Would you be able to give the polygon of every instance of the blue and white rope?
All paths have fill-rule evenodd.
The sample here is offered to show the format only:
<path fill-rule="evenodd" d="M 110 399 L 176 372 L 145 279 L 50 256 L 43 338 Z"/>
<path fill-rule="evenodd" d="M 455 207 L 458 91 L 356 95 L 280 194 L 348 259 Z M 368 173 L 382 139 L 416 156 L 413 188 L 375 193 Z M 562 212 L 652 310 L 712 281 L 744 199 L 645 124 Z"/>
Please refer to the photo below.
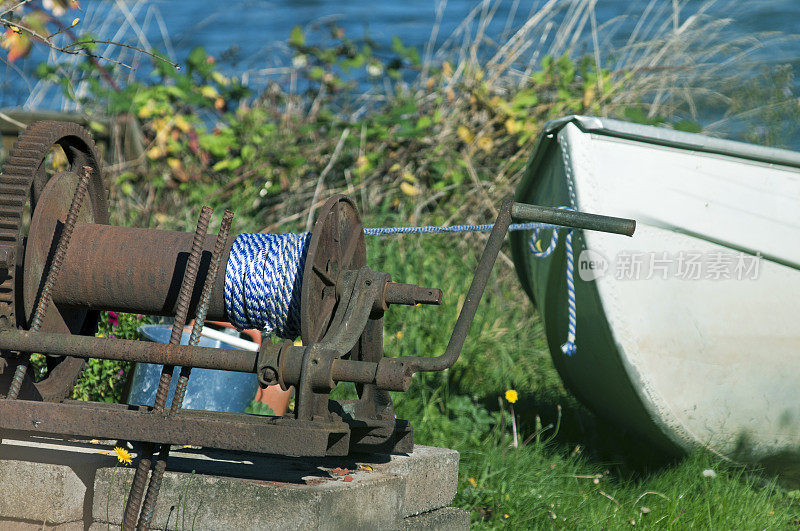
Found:
<path fill-rule="evenodd" d="M 576 333 L 576 303 L 574 279 L 574 257 L 572 243 L 572 237 L 573 233 L 572 229 L 567 229 L 567 233 L 565 239 L 565 247 L 567 264 L 566 271 L 568 314 L 568 330 L 567 341 L 561 346 L 562 352 L 568 356 L 572 356 L 577 350 L 575 341 Z M 556 248 L 559 236 L 559 228 L 553 228 L 551 238 L 547 248 L 540 251 L 536 246 L 536 241 L 539 239 L 540 229 L 535 228 L 529 242 L 529 249 L 533 256 L 537 258 L 545 258 L 551 255 Z M 572 210 L 571 208 L 562 206 L 558 209 L 565 210 Z"/>
<path fill-rule="evenodd" d="M 302 274 L 311 233 L 280 235 L 266 234 L 240 234 L 234 242 L 226 268 L 225 289 L 225 304 L 231 323 L 239 329 L 258 329 L 268 333 L 274 332 L 278 337 L 293 339 L 300 334 L 300 301 Z"/>
<path fill-rule="evenodd" d="M 234 242 L 227 265 L 224 291 L 226 307 L 231 323 L 238 329 L 258 329 L 268 334 L 274 332 L 278 337 L 292 339 L 300 336 L 300 299 L 303 270 L 311 233 L 266 234 L 256 233 L 246 233 L 238 236 Z M 528 247 L 534 256 L 541 258 L 549 256 L 557 247 L 559 227 L 550 224 L 538 223 L 517 223 L 510 226 L 509 231 L 534 230 Z M 562 350 L 568 357 L 576 352 L 575 333 L 576 323 L 575 292 L 573 279 L 574 265 L 572 245 L 572 231 L 568 230 L 566 237 L 568 303 L 569 317 L 567 342 L 562 345 Z M 449 233 L 491 231 L 493 224 L 472 225 L 370 228 L 363 229 L 366 235 Z M 543 229 L 552 229 L 552 236 L 548 248 L 543 251 L 536 250 L 535 243 Z"/>
<path fill-rule="evenodd" d="M 493 230 L 493 224 L 483 224 L 479 225 L 469 225 L 435 226 L 403 227 L 371 228 L 364 228 L 365 235 L 377 236 L 378 235 L 384 235 L 421 233 L 449 233 L 472 232 L 484 232 Z M 548 224 L 533 222 L 527 223 L 516 223 L 509 226 L 509 231 L 528 230 L 552 228 L 556 226 Z"/>

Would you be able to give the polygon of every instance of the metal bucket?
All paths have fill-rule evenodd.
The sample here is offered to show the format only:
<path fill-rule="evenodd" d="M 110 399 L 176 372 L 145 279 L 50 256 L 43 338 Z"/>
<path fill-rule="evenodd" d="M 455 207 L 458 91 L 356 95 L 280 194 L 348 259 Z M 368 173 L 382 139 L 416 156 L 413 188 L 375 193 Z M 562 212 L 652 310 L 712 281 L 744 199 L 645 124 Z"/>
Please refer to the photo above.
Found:
<path fill-rule="evenodd" d="M 233 412 L 242 413 L 254 398 L 258 385 L 255 374 L 196 368 L 192 370 L 182 407 L 186 409 Z M 141 405 L 153 405 L 163 365 L 142 363 L 138 363 L 132 373 L 127 403 Z M 171 325 L 144 325 L 138 328 L 142 338 L 155 342 L 168 343 L 171 332 Z M 221 348 L 237 348 L 231 344 L 201 336 L 199 346 Z M 173 373 L 167 404 L 170 404 L 176 387 L 180 371 L 177 367 Z M 189 332 L 184 332 L 180 343 L 187 344 L 190 336 Z"/>

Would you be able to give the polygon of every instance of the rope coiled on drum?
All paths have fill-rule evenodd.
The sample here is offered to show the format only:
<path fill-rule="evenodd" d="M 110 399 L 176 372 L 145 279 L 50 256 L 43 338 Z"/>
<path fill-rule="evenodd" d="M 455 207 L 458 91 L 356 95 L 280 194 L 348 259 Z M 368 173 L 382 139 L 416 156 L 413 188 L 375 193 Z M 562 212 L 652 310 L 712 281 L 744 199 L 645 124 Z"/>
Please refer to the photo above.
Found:
<path fill-rule="evenodd" d="M 267 234 L 257 233 L 246 233 L 238 236 L 234 242 L 227 265 L 224 291 L 226 307 L 231 323 L 238 329 L 258 329 L 268 334 L 274 332 L 278 337 L 292 339 L 300 336 L 300 300 L 303 269 L 310 239 L 310 233 Z"/>

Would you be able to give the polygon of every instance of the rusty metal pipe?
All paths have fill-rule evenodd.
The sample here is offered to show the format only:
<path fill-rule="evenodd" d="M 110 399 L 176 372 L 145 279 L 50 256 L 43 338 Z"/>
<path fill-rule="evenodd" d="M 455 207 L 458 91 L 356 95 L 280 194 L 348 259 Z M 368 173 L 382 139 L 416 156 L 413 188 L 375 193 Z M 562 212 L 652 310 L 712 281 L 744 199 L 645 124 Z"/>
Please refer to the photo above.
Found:
<path fill-rule="evenodd" d="M 129 340 L 92 337 L 9 329 L 0 331 L 0 350 L 14 350 L 30 353 L 36 352 L 48 355 L 106 359 L 161 364 L 166 363 L 197 368 L 202 368 L 251 373 L 256 372 L 256 353 L 243 350 L 168 344 Z M 276 356 L 281 345 L 270 345 L 265 348 L 275 349 Z"/>
<path fill-rule="evenodd" d="M 53 300 L 58 306 L 158 315 L 175 315 L 177 299 L 192 245 L 193 233 L 124 227 L 79 222 L 75 228 L 59 279 L 53 290 Z M 211 291 L 207 317 L 211 320 L 227 320 L 224 299 L 225 274 L 219 274 Z M 216 235 L 206 235 L 197 275 L 203 279 L 207 273 L 216 239 Z M 201 296 L 202 283 L 197 283 L 191 297 L 189 312 L 195 313 Z M 234 237 L 230 237 L 225 245 L 221 260 L 221 268 L 226 266 Z"/>
<path fill-rule="evenodd" d="M 636 224 L 635 220 L 587 213 L 523 203 L 514 203 L 512 209 L 512 217 L 517 221 L 538 222 L 570 227 L 613 233 L 632 236 L 635 230 Z"/>
<path fill-rule="evenodd" d="M 470 328 L 489 278 L 511 222 L 512 200 L 509 198 L 503 201 L 493 228 L 480 259 L 460 313 L 454 326 L 451 337 L 444 353 L 440 356 L 431 358 L 421 357 L 407 357 L 395 359 L 395 363 L 404 364 L 409 375 L 419 371 L 440 371 L 451 367 L 458 358 Z"/>
<path fill-rule="evenodd" d="M 130 340 L 67 335 L 63 334 L 8 329 L 0 331 L 0 350 L 14 350 L 27 353 L 35 352 L 56 356 L 69 356 L 87 359 L 92 358 L 160 364 L 171 363 L 177 365 L 256 374 L 258 353 L 245 350 L 168 344 Z M 332 362 L 331 377 L 335 382 L 376 383 L 377 363 L 362 361 L 337 359 Z M 291 346 L 288 351 L 285 369 L 285 379 L 289 385 L 295 385 L 299 379 L 302 354 L 305 347 Z M 282 345 L 278 343 L 262 345 L 266 351 L 263 355 L 270 357 L 279 355 Z M 386 390 L 404 390 L 391 387 Z"/>

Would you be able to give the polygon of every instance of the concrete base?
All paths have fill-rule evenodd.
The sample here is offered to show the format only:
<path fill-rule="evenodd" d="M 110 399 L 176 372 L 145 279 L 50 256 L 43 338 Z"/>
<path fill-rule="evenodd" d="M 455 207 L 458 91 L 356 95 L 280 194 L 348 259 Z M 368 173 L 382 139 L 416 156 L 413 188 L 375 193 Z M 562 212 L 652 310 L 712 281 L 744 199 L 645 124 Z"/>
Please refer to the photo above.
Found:
<path fill-rule="evenodd" d="M 458 453 L 452 450 L 417 445 L 413 453 L 401 456 L 363 455 L 340 458 L 291 458 L 184 448 L 172 449 L 152 525 L 153 529 L 287 529 L 297 528 L 352 529 L 465 529 L 470 525 L 467 511 L 449 507 L 456 492 L 458 472 Z M 118 464 L 110 444 L 62 441 L 37 437 L 25 440 L 4 439 L 0 447 L 0 529 L 51 529 L 66 530 L 119 528 L 126 499 L 134 473 L 134 467 Z"/>

